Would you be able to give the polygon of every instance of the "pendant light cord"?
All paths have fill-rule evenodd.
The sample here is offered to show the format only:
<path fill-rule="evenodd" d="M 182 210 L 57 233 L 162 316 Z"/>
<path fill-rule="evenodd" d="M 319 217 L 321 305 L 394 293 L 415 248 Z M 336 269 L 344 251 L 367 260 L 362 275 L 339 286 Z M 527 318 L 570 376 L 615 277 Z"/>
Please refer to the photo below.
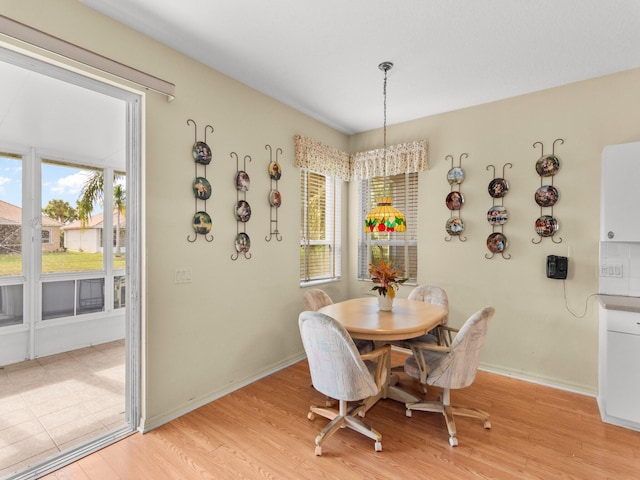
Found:
<path fill-rule="evenodd" d="M 384 162 L 383 190 L 384 195 L 386 198 L 387 162 L 387 78 L 388 68 L 384 68 L 384 74 L 383 97 L 384 98 L 383 105 L 384 114 L 383 133 Z"/>
<path fill-rule="evenodd" d="M 387 193 L 387 146 L 387 79 L 388 71 L 393 67 L 393 63 L 389 62 L 383 62 L 379 65 L 379 69 L 384 70 L 383 97 L 383 111 L 384 115 L 383 130 L 383 140 L 384 156 L 383 189 L 383 196 L 386 197 Z"/>

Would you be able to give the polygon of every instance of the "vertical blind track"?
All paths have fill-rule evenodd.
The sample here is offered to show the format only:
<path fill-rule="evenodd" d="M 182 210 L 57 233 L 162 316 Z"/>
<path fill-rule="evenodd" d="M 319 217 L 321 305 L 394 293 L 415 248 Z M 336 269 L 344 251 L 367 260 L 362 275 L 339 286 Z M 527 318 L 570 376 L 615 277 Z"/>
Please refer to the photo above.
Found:
<path fill-rule="evenodd" d="M 175 99 L 175 85 L 171 83 L 123 64 L 111 59 L 61 39 L 4 16 L 0 14 L 0 33 L 18 40 L 99 70 L 134 83 L 167 96 L 169 101 Z"/>

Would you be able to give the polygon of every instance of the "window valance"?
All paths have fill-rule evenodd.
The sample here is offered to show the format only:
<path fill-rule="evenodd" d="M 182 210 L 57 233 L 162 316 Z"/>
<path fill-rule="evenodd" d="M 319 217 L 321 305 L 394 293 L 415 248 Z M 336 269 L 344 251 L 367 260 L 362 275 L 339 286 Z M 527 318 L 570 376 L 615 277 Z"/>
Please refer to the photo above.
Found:
<path fill-rule="evenodd" d="M 385 162 L 385 149 L 378 149 L 354 153 L 350 158 L 352 167 L 351 180 L 360 180 L 375 177 L 391 176 L 404 173 L 413 173 L 427 170 L 428 166 L 427 157 L 427 145 L 425 140 L 389 146 L 388 145 Z"/>
<path fill-rule="evenodd" d="M 304 168 L 329 176 L 334 176 L 348 182 L 351 178 L 350 163 L 348 154 L 337 149 L 305 136 L 295 135 L 295 155 L 294 166 Z"/>
<path fill-rule="evenodd" d="M 384 149 L 377 149 L 364 152 L 358 152 L 351 155 L 329 146 L 311 138 L 300 135 L 295 135 L 295 156 L 294 165 L 301 168 L 305 168 L 326 175 L 335 176 L 345 181 L 366 179 L 376 177 L 390 176 L 405 173 L 413 173 L 427 170 L 428 166 L 427 155 L 427 144 L 425 140 L 416 141 L 387 147 L 386 162 Z"/>

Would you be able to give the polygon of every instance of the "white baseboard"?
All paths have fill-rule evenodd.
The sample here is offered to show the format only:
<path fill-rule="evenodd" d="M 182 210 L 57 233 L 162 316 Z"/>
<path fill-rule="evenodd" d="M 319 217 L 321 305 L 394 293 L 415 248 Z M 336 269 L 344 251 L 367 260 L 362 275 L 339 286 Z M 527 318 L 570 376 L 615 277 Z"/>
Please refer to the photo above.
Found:
<path fill-rule="evenodd" d="M 200 407 L 218 399 L 232 392 L 292 365 L 307 357 L 304 352 L 292 357 L 288 358 L 280 362 L 258 372 L 248 377 L 238 380 L 222 389 L 216 390 L 202 396 L 193 399 L 163 414 L 148 418 L 141 418 L 138 430 L 142 433 L 146 433 L 160 426 L 184 415 Z"/>
<path fill-rule="evenodd" d="M 507 369 L 493 365 L 483 364 L 481 363 L 478 369 L 487 372 L 509 377 L 528 382 L 575 393 L 593 397 L 597 396 L 597 388 L 571 382 L 567 382 L 554 378 L 532 375 L 528 372 L 516 370 Z"/>

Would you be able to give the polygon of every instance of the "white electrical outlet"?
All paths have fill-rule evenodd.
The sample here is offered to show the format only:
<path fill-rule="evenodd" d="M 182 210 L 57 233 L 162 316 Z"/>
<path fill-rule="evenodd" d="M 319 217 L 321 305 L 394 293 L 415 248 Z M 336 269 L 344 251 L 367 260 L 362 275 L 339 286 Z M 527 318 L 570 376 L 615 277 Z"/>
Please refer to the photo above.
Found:
<path fill-rule="evenodd" d="M 624 278 L 624 268 L 623 264 L 600 264 L 600 276 L 605 277 Z"/>

